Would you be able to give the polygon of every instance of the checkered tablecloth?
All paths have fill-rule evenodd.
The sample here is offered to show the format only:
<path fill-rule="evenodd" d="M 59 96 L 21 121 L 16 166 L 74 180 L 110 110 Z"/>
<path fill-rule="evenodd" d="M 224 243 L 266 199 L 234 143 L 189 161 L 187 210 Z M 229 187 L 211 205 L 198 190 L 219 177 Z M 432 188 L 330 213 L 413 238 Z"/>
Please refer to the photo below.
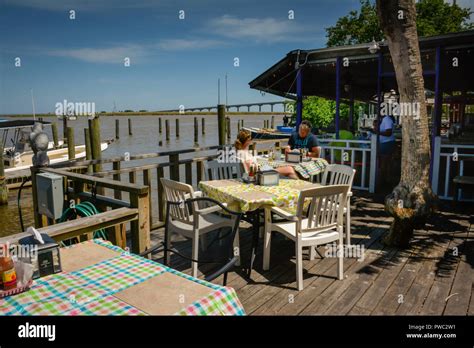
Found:
<path fill-rule="evenodd" d="M 286 162 L 282 160 L 271 160 L 267 158 L 261 157 L 257 157 L 257 161 L 260 166 L 268 166 L 274 168 L 282 167 L 287 166 L 293 166 L 296 172 L 300 174 L 303 178 L 308 179 L 312 176 L 322 173 L 328 164 L 326 160 L 322 158 L 317 158 L 310 160 L 312 161 L 297 163 L 292 163 Z"/>
<path fill-rule="evenodd" d="M 84 243 L 95 243 L 119 252 L 120 255 L 81 269 L 71 272 L 52 275 L 36 280 L 29 291 L 0 300 L 0 315 L 145 315 L 147 314 L 113 296 L 114 294 L 165 272 L 169 272 L 200 284 L 209 287 L 209 295 L 191 304 L 175 314 L 184 315 L 245 315 L 244 310 L 236 294 L 234 289 L 213 284 L 190 276 L 150 260 L 129 253 L 105 241 L 95 239 Z"/>

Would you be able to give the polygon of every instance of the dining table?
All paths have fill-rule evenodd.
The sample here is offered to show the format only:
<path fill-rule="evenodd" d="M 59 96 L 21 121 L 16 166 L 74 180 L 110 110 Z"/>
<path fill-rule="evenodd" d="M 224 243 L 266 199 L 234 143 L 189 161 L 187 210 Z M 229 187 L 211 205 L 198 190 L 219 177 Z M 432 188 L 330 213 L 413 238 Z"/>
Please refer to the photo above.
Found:
<path fill-rule="evenodd" d="M 248 217 L 248 221 L 252 224 L 252 231 L 253 235 L 252 240 L 251 254 L 248 265 L 247 276 L 250 278 L 255 258 L 259 240 L 260 224 L 260 215 L 263 210 L 266 224 L 271 217 L 271 207 L 279 207 L 289 215 L 295 215 L 301 190 L 318 187 L 322 185 L 304 180 L 286 179 L 280 179 L 278 185 L 268 186 L 264 186 L 253 183 L 247 183 L 242 179 L 228 179 L 226 180 L 220 180 L 200 181 L 199 188 L 203 194 L 222 203 L 226 204 L 229 209 L 243 213 Z M 309 200 L 306 204 L 310 204 Z"/>
<path fill-rule="evenodd" d="M 94 239 L 61 248 L 60 253 L 62 272 L 35 279 L 29 291 L 0 299 L 0 315 L 65 315 L 69 316 L 82 315 L 102 316 L 119 315 L 245 315 L 245 311 L 233 288 L 214 284 L 188 275 L 149 259 L 139 256 L 101 239 Z"/>
<path fill-rule="evenodd" d="M 259 167 L 267 167 L 275 169 L 279 167 L 291 166 L 304 180 L 308 180 L 313 181 L 313 178 L 322 173 L 323 173 L 328 163 L 325 158 L 314 158 L 308 157 L 306 161 L 294 162 L 289 162 L 285 160 L 285 156 L 274 152 L 273 156 L 269 155 L 262 155 L 256 156 L 257 164 L 258 162 Z"/>

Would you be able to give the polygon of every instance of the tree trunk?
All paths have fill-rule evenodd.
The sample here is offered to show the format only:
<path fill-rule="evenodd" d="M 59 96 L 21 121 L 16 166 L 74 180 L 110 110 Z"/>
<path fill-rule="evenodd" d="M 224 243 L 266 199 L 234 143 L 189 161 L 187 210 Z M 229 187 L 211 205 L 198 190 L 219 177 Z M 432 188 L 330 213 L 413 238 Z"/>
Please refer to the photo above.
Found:
<path fill-rule="evenodd" d="M 414 228 L 423 226 L 427 218 L 434 210 L 436 199 L 431 189 L 429 179 L 430 157 L 430 147 L 428 121 L 425 97 L 424 83 L 416 24 L 415 0 L 377 0 L 377 11 L 381 27 L 387 40 L 394 67 L 401 102 L 411 106 L 418 106 L 419 114 L 415 114 L 402 116 L 402 150 L 401 177 L 399 183 L 385 200 L 385 208 L 394 218 L 389 233 L 384 240 L 387 245 L 401 247 L 407 247 L 412 236 Z"/>

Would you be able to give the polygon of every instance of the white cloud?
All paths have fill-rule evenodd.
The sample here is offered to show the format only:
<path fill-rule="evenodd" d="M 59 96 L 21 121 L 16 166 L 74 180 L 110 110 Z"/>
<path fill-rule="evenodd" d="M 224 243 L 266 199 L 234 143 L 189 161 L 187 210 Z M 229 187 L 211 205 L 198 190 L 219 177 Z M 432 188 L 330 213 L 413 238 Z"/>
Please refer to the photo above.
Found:
<path fill-rule="evenodd" d="M 147 55 L 147 53 L 144 47 L 136 45 L 129 45 L 125 46 L 120 46 L 105 48 L 89 48 L 67 49 L 60 49 L 47 51 L 47 54 L 52 56 L 73 58 L 79 60 L 89 62 L 100 63 L 123 64 L 125 58 L 129 57 L 133 65 L 133 61 Z"/>
<path fill-rule="evenodd" d="M 168 51 L 194 50 L 198 49 L 202 49 L 222 46 L 223 42 L 218 40 L 196 39 L 195 40 L 189 39 L 164 39 L 158 44 L 158 48 Z"/>
<path fill-rule="evenodd" d="M 257 42 L 267 42 L 271 43 L 285 41 L 295 41 L 299 38 L 296 36 L 307 30 L 304 27 L 292 20 L 286 19 L 276 19 L 271 17 L 263 18 L 239 18 L 229 15 L 225 15 L 211 21 L 208 28 L 216 35 L 222 36 L 235 39 L 250 40 Z"/>

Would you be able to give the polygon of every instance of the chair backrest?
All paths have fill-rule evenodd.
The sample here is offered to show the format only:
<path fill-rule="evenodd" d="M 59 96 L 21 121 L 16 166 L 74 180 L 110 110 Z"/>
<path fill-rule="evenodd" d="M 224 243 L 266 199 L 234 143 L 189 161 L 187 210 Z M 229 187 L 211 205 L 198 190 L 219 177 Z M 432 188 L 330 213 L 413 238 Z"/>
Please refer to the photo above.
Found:
<path fill-rule="evenodd" d="M 216 160 L 206 161 L 204 163 L 205 176 L 205 180 L 223 180 L 237 178 L 241 178 L 242 176 L 241 164 L 237 161 L 233 162 L 220 162 Z"/>
<path fill-rule="evenodd" d="M 349 185 L 331 185 L 305 189 L 300 192 L 297 209 L 298 226 L 297 230 L 302 233 L 308 232 L 321 231 L 332 229 L 337 226 L 343 226 L 343 221 L 344 209 L 350 187 Z M 307 203 L 309 203 L 308 220 L 308 224 L 303 226 L 301 224 L 302 219 L 306 218 L 304 211 Z"/>
<path fill-rule="evenodd" d="M 350 167 L 345 165 L 337 164 L 331 164 L 326 166 L 321 182 L 322 185 L 349 185 L 349 190 L 352 190 L 352 185 L 356 171 Z"/>
<path fill-rule="evenodd" d="M 183 202 L 182 204 L 176 205 L 170 205 L 168 214 L 171 215 L 166 217 L 167 218 L 171 217 L 173 220 L 177 220 L 181 221 L 185 223 L 192 224 L 193 209 L 189 205 L 184 203 L 186 200 L 194 198 L 194 191 L 191 185 L 163 178 L 160 178 L 164 191 L 165 200 L 172 202 Z"/>

